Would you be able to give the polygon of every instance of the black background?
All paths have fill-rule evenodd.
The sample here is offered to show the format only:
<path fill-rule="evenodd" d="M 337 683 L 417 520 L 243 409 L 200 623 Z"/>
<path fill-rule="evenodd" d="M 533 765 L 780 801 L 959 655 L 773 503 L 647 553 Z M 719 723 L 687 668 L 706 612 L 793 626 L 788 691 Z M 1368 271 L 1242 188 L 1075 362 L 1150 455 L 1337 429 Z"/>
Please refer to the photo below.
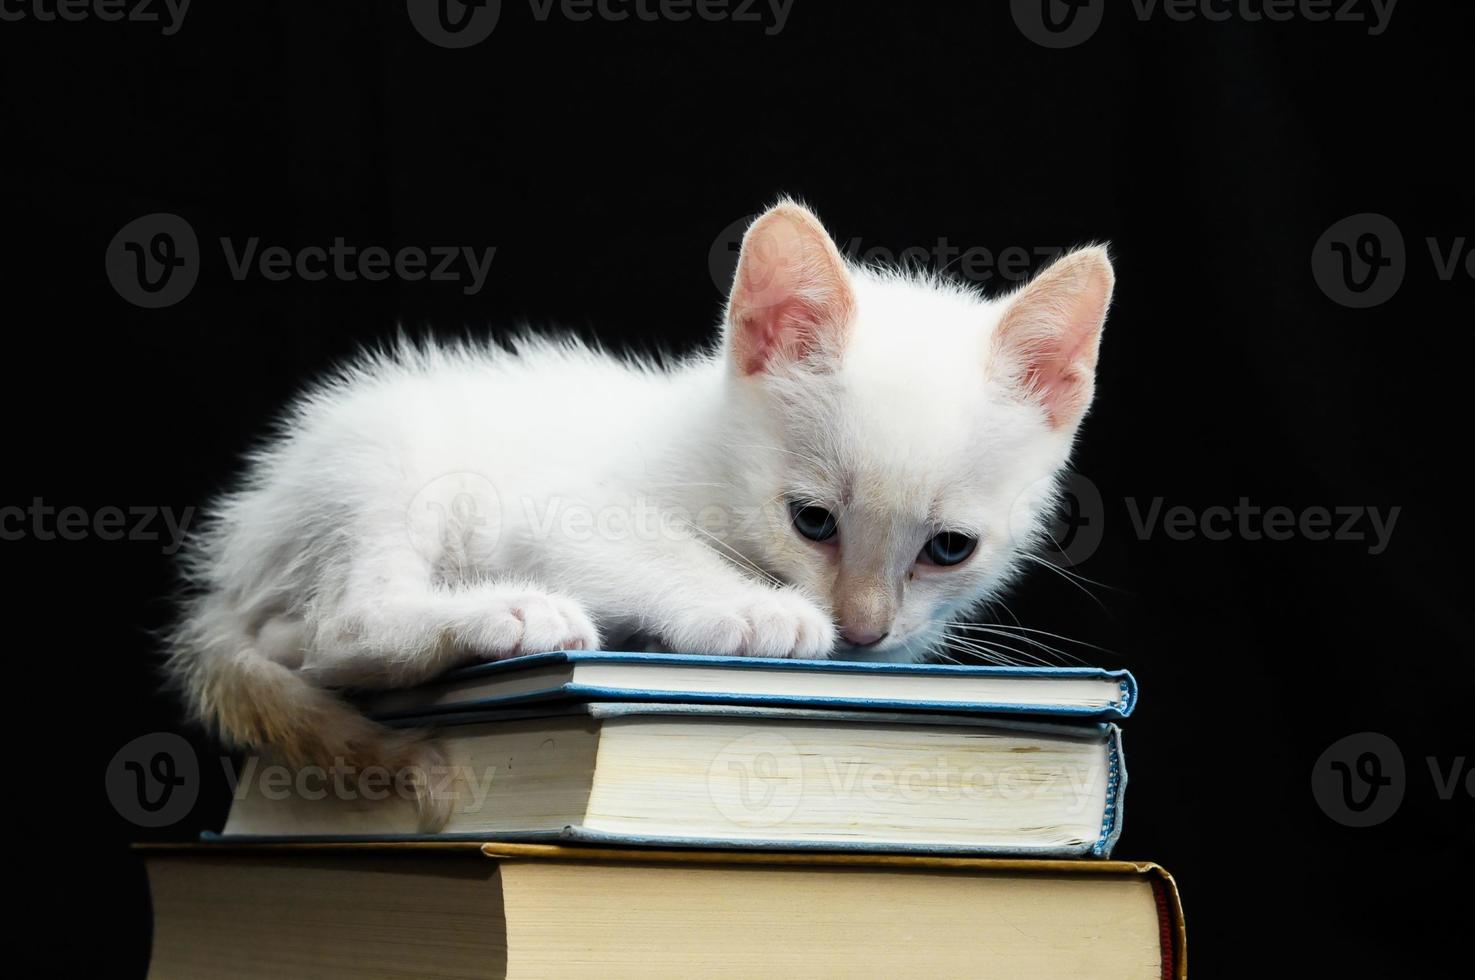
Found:
<path fill-rule="evenodd" d="M 4 373 L 3 505 L 197 507 L 229 482 L 241 453 L 300 384 L 398 325 L 449 334 L 559 325 L 622 346 L 688 349 L 709 337 L 721 304 L 708 256 L 726 228 L 786 191 L 810 202 L 841 241 L 893 251 L 938 244 L 1030 250 L 1109 239 L 1120 276 L 1095 403 L 1075 463 L 1103 497 L 1103 545 L 1079 567 L 1095 597 L 1041 569 L 1008 602 L 1024 623 L 1105 647 L 1073 647 L 1093 663 L 1132 668 L 1144 692 L 1126 735 L 1132 779 L 1120 856 L 1163 862 L 1183 886 L 1197 975 L 1439 975 L 1467 945 L 1471 798 L 1440 799 L 1425 758 L 1472 767 L 1466 548 L 1471 274 L 1442 280 L 1425 241 L 1475 238 L 1469 156 L 1471 19 L 1457 4 L 1399 4 L 1381 36 L 1356 23 L 1178 20 L 1112 3 L 1093 38 L 1055 51 L 1028 41 L 1005 5 L 794 4 L 781 32 L 766 23 L 535 20 L 526 4 L 508 1 L 490 38 L 464 51 L 439 48 L 413 30 L 402 2 L 195 4 L 174 36 L 142 23 L 3 21 Z M 47 969 L 86 975 L 141 975 L 148 946 L 147 888 L 129 840 L 187 838 L 220 822 L 227 795 L 209 744 L 193 732 L 208 782 L 188 820 L 160 831 L 134 828 L 111 808 L 101 774 L 131 737 L 181 728 L 175 703 L 156 689 L 154 629 L 166 621 L 173 571 L 162 541 L 47 540 L 1 540 L 12 753 L 8 806 L 26 826 L 7 842 L 23 860 L 11 887 L 45 922 L 17 941 Z M 468 296 L 460 283 L 233 280 L 218 242 L 255 237 L 267 245 L 497 246 L 486 288 Z M 1141 538 L 1129 514 L 1159 498 L 1170 506 L 1401 507 L 1387 550 L 1359 541 Z M 200 280 L 183 302 L 153 311 L 123 301 L 104 272 L 104 249 L 126 222 L 156 211 L 184 216 L 203 245 Z M 1312 766 L 1338 738 L 1367 730 L 1391 736 L 1407 763 L 1405 802 L 1388 821 L 1358 830 L 1332 820 L 1312 797 Z M 1368 310 L 1334 303 L 1312 277 L 1312 249 L 1332 223 L 1363 211 L 1388 215 L 1406 239 L 1406 278 L 1391 300 Z"/>

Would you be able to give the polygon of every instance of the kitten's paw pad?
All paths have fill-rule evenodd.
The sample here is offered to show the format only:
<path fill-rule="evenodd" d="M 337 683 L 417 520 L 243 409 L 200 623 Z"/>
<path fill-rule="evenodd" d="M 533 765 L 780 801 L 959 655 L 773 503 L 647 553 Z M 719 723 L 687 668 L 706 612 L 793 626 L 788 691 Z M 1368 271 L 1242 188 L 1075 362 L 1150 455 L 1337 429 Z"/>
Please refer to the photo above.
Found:
<path fill-rule="evenodd" d="M 599 636 L 595 625 L 579 604 L 565 597 L 543 593 L 531 592 L 500 596 L 484 610 L 480 622 L 468 637 L 471 646 L 489 659 L 501 659 L 524 654 L 565 650 L 590 650 L 599 648 Z"/>
<path fill-rule="evenodd" d="M 666 637 L 672 648 L 682 652 L 759 657 L 815 659 L 827 656 L 833 649 L 836 637 L 835 628 L 829 617 L 812 602 L 796 591 L 765 591 L 726 603 L 718 604 L 696 611 Z"/>

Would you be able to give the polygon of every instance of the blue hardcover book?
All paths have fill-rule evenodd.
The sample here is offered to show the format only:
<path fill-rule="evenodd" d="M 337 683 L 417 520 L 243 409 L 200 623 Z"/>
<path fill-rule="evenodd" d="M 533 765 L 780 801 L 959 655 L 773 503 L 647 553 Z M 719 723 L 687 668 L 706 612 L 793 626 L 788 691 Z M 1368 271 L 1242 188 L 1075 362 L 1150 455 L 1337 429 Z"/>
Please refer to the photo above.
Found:
<path fill-rule="evenodd" d="M 1131 711 L 1137 698 L 1135 681 L 1128 671 L 1077 667 L 974 666 L 767 659 L 646 653 L 564 652 L 531 655 L 463 668 L 418 688 L 367 695 L 361 705 L 369 715 L 384 720 L 505 707 L 518 704 L 560 700 L 587 701 L 676 702 L 831 708 L 842 710 L 938 711 L 969 714 L 1032 715 L 1103 721 L 1124 719 Z"/>
<path fill-rule="evenodd" d="M 448 761 L 430 777 L 440 795 L 451 802 L 450 818 L 437 835 L 420 835 L 412 788 L 383 773 L 290 771 L 253 756 L 241 765 L 230 816 L 220 841 L 456 839 L 768 849 L 895 851 L 1048 857 L 1107 857 L 1121 830 L 1126 779 L 1119 730 L 1111 724 L 1064 724 L 962 715 L 704 704 L 546 702 L 518 709 L 440 714 L 432 718 Z"/>

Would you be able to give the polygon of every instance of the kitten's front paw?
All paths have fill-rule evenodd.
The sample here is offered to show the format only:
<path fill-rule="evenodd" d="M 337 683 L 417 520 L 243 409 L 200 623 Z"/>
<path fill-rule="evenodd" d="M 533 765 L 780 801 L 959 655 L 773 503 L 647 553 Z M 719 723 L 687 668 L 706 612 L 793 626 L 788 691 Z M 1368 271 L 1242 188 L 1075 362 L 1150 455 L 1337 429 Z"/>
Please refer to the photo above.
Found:
<path fill-rule="evenodd" d="M 509 592 L 496 595 L 482 613 L 480 620 L 465 638 L 469 646 L 485 659 L 502 659 L 518 655 L 563 650 L 591 650 L 600 647 L 597 628 L 579 604 L 563 596 L 536 592 Z"/>
<path fill-rule="evenodd" d="M 796 591 L 761 589 L 729 601 L 697 607 L 684 614 L 663 638 L 675 652 L 762 657 L 814 659 L 828 656 L 836 642 L 835 627 L 830 618 L 810 600 Z"/>

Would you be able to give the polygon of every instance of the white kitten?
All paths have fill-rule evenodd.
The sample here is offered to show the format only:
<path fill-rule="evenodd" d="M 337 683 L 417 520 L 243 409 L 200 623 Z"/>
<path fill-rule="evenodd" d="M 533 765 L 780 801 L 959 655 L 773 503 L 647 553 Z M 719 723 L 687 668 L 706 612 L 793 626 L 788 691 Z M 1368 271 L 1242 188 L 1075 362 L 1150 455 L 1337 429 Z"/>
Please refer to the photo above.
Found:
<path fill-rule="evenodd" d="M 422 743 L 375 728 L 324 689 L 412 684 L 466 662 L 548 650 L 593 648 L 646 634 L 673 651 L 779 657 L 919 658 L 940 640 L 941 624 L 996 593 L 1031 545 L 1092 394 L 1099 338 L 1114 279 L 1104 248 L 1073 251 L 1012 296 L 994 302 L 958 285 L 847 264 L 812 213 L 786 200 L 756 219 L 744 238 L 720 349 L 668 368 L 619 360 L 572 342 L 522 341 L 512 353 L 493 347 L 410 347 L 366 358 L 302 398 L 194 545 L 187 568 L 195 590 L 174 638 L 169 666 L 196 715 L 236 746 L 274 745 L 288 760 L 424 762 Z"/>

